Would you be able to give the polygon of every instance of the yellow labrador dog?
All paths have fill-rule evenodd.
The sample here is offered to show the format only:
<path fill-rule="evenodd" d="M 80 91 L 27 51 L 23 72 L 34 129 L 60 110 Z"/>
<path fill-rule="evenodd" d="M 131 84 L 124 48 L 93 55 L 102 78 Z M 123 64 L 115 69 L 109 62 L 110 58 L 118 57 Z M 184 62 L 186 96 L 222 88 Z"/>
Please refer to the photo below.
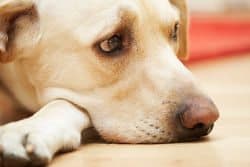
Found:
<path fill-rule="evenodd" d="M 13 101 L 11 108 L 24 108 L 35 114 L 28 118 L 7 124 L 0 127 L 0 135 L 1 167 L 20 167 L 28 165 L 36 166 L 43 165 L 49 162 L 57 152 L 72 150 L 78 148 L 81 142 L 81 132 L 90 127 L 94 127 L 103 139 L 109 142 L 122 143 L 162 143 L 186 141 L 194 139 L 207 135 L 212 130 L 213 124 L 217 119 L 219 114 L 213 102 L 200 91 L 192 75 L 182 64 L 179 59 L 186 59 L 187 47 L 187 15 L 185 0 L 71 0 L 0 0 L 0 74 L 3 96 Z M 1 106 L 1 112 L 5 106 Z"/>

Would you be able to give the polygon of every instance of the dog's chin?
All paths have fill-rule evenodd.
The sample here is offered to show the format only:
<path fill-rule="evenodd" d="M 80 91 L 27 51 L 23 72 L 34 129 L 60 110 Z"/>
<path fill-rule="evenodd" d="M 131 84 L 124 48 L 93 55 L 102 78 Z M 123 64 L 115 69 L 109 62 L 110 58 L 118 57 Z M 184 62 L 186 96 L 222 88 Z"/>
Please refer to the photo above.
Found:
<path fill-rule="evenodd" d="M 147 133 L 138 133 L 138 131 L 131 131 L 127 130 L 124 134 L 123 132 L 125 131 L 115 131 L 114 129 L 112 130 L 107 131 L 102 129 L 97 129 L 99 130 L 96 130 L 99 135 L 104 141 L 108 143 L 123 144 L 160 144 L 176 142 L 178 140 L 174 136 L 169 133 L 168 134 L 169 136 L 164 135 L 160 134 L 145 132 Z"/>
<path fill-rule="evenodd" d="M 166 132 L 158 133 L 152 133 L 146 132 L 142 134 L 138 135 L 138 131 L 131 131 L 127 130 L 127 133 L 122 133 L 117 131 L 111 130 L 107 132 L 102 130 L 96 131 L 103 140 L 104 141 L 108 143 L 125 144 L 166 144 L 173 143 L 192 142 L 196 142 L 203 141 L 204 138 L 212 132 L 213 126 L 211 126 L 205 131 L 203 129 L 202 134 L 199 129 L 192 131 L 192 133 L 185 133 L 179 134 L 178 135 L 176 131 L 170 132 Z"/>
<path fill-rule="evenodd" d="M 140 144 L 138 145 L 143 144 L 141 145 L 146 144 L 146 145 L 149 144 L 172 144 L 192 142 L 201 142 L 209 138 L 206 136 L 201 136 L 199 137 L 195 137 L 183 139 L 173 138 L 169 138 L 164 140 L 160 140 L 158 141 L 153 139 L 152 141 L 148 140 L 140 140 L 142 139 L 134 140 L 128 140 L 124 139 L 126 140 L 120 139 L 122 140 L 110 139 L 103 139 L 102 137 L 102 141 L 109 143 L 116 144 Z"/>
<path fill-rule="evenodd" d="M 130 140 L 132 139 L 122 138 L 119 139 L 115 138 L 111 138 L 103 137 L 103 136 L 101 137 L 104 142 L 115 144 L 163 144 L 180 143 L 191 142 L 200 141 L 204 138 L 202 137 L 197 137 L 185 139 L 172 138 L 168 138 L 163 140 L 159 140 L 151 139 L 153 140 L 147 139 L 146 140 L 140 139 L 141 138 Z"/>

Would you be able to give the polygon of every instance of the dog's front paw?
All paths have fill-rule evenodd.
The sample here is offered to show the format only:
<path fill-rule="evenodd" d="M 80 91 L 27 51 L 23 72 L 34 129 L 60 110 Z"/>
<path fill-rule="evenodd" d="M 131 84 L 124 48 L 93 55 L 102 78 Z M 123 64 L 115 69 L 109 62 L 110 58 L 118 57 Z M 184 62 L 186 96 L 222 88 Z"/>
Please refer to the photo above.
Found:
<path fill-rule="evenodd" d="M 0 149 L 2 155 L 1 158 L 1 167 L 23 167 L 28 165 L 35 166 L 42 166 L 46 164 L 50 161 L 52 157 L 52 153 L 50 151 L 48 143 L 45 142 L 45 138 L 38 132 L 33 132 L 29 129 L 25 129 L 24 127 L 15 126 L 13 123 L 12 125 L 8 125 L 1 128 L 0 131 Z"/>
<path fill-rule="evenodd" d="M 12 167 L 41 166 L 45 166 L 52 158 L 56 151 L 58 151 L 64 147 L 63 141 L 67 142 L 68 141 L 75 141 L 71 145 L 72 149 L 80 144 L 80 136 L 77 134 L 75 134 L 69 138 L 69 136 L 65 137 L 63 132 L 59 130 L 57 132 L 52 129 L 54 128 L 49 128 L 45 126 L 41 129 L 31 125 L 27 126 L 23 126 L 19 124 L 13 124 L 7 125 L 0 128 L 0 142 L 1 160 L 0 167 Z"/>

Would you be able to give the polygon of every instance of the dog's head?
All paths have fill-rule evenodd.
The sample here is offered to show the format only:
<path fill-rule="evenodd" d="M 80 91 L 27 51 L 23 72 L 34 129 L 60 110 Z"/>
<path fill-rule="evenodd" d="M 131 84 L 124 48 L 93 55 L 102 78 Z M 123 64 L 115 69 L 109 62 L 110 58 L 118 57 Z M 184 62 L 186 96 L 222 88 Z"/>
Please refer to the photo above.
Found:
<path fill-rule="evenodd" d="M 63 0 L 59 1 L 53 0 L 2 0 L 0 4 L 0 58 L 2 62 L 10 62 L 19 68 L 28 86 L 33 88 L 38 102 L 42 105 L 55 99 L 65 99 L 82 107 L 89 113 L 94 126 L 103 138 L 110 142 L 131 143 L 158 143 L 182 141 L 207 135 L 211 130 L 214 123 L 218 117 L 218 112 L 213 102 L 198 89 L 192 75 L 179 60 L 187 57 L 187 12 L 185 0 L 107 0 L 103 1 L 97 0 L 75 0 L 71 1 Z"/>

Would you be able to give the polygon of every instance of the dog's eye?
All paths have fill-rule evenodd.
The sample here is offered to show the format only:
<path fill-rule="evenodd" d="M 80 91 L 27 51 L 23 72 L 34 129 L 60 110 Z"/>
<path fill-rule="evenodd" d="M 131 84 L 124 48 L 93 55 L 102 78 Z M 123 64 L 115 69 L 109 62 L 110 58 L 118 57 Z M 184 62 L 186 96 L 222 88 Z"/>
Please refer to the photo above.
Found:
<path fill-rule="evenodd" d="M 179 23 L 176 23 L 174 26 L 174 27 L 171 33 L 170 37 L 172 40 L 177 41 L 178 39 L 179 27 L 180 27 Z"/>
<path fill-rule="evenodd" d="M 109 53 L 111 53 L 122 50 L 123 46 L 123 44 L 122 37 L 120 35 L 116 35 L 112 36 L 112 37 L 108 39 L 103 41 L 99 44 L 99 48 L 100 48 L 102 52 Z"/>

